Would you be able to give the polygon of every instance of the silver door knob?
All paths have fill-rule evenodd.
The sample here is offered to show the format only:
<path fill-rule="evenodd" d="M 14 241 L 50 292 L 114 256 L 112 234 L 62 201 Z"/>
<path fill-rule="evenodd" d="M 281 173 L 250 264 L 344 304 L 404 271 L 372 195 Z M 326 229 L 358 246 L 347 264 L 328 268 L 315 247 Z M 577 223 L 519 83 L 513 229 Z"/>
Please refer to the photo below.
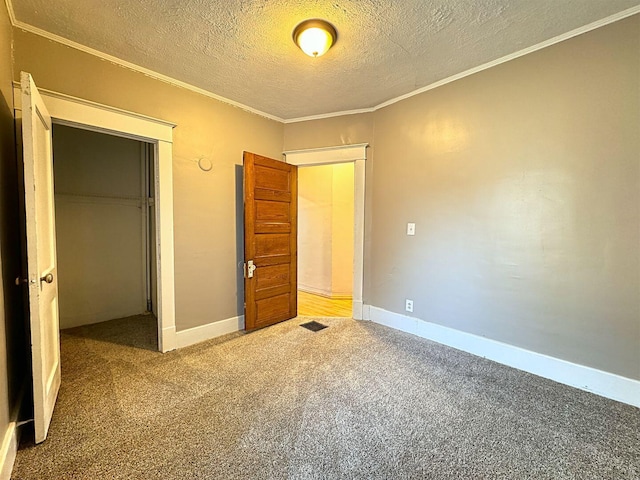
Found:
<path fill-rule="evenodd" d="M 54 277 L 52 273 L 48 273 L 48 274 L 40 278 L 40 281 L 43 282 L 43 281 L 47 283 L 47 284 L 51 284 L 53 282 L 54 278 Z"/>

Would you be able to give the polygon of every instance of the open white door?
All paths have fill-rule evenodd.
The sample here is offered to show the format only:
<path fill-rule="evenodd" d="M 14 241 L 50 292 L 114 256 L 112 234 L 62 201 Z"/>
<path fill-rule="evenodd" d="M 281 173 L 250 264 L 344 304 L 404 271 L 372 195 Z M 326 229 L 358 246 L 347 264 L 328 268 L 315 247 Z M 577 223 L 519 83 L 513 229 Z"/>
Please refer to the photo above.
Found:
<path fill-rule="evenodd" d="M 35 440 L 38 444 L 46 439 L 61 381 L 56 252 L 52 142 L 52 123 L 42 99 L 30 74 L 21 72 L 22 101 L 22 122 L 26 221 L 28 281 L 33 383 Z"/>

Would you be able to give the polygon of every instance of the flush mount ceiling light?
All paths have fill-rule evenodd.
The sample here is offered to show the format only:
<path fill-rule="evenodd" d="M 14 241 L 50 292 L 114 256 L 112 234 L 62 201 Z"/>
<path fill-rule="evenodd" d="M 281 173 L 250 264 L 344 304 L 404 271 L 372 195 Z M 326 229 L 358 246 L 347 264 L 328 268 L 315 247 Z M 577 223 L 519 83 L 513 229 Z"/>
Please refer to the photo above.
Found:
<path fill-rule="evenodd" d="M 296 26 L 293 32 L 293 40 L 300 48 L 304 53 L 312 57 L 317 57 L 321 56 L 329 50 L 337 40 L 337 30 L 328 22 L 321 19 L 310 19 L 302 22 Z"/>

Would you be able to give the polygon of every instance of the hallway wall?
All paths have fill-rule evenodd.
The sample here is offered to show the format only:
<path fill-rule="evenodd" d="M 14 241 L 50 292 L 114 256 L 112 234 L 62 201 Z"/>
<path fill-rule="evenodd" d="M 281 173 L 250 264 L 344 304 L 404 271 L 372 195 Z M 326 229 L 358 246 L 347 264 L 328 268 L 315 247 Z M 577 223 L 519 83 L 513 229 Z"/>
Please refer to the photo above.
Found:
<path fill-rule="evenodd" d="M 298 286 L 299 290 L 330 297 L 351 297 L 353 284 L 354 216 L 354 167 L 352 163 L 325 165 L 298 168 Z"/>

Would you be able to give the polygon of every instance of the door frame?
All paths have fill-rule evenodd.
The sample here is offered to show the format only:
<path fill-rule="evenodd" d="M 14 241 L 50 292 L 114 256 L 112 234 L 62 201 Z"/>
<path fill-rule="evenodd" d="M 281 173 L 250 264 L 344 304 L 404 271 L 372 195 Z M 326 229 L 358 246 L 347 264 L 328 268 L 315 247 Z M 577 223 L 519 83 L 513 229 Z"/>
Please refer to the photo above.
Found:
<path fill-rule="evenodd" d="M 365 169 L 366 153 L 368 143 L 356 144 L 287 151 L 283 153 L 287 163 L 301 167 L 345 163 L 354 163 L 354 251 L 353 274 L 353 291 L 352 314 L 354 319 L 363 320 L 364 248 L 365 193 L 366 181 Z"/>
<path fill-rule="evenodd" d="M 163 353 L 176 349 L 174 256 L 172 136 L 176 124 L 44 89 L 38 88 L 54 123 L 145 142 L 153 145 L 155 196 L 156 241 L 158 349 Z M 14 82 L 14 92 L 15 118 L 22 118 L 22 107 L 20 85 Z"/>

